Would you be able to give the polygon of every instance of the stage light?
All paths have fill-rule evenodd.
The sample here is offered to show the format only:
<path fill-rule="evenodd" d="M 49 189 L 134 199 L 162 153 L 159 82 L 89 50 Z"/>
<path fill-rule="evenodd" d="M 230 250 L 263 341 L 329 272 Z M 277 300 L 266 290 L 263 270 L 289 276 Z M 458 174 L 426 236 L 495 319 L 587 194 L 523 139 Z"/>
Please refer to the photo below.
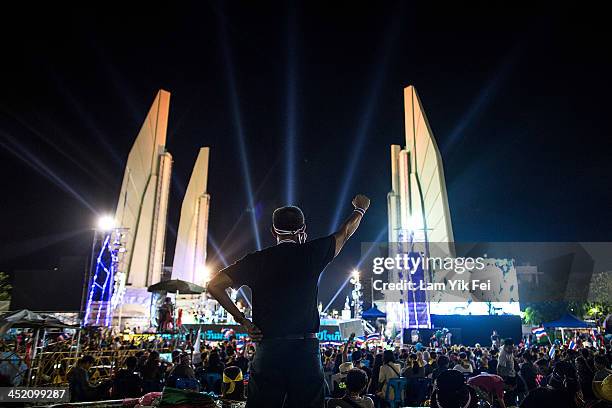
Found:
<path fill-rule="evenodd" d="M 100 216 L 97 222 L 97 229 L 101 231 L 108 231 L 112 230 L 115 226 L 115 222 L 114 217 L 113 217 L 109 215 Z"/>

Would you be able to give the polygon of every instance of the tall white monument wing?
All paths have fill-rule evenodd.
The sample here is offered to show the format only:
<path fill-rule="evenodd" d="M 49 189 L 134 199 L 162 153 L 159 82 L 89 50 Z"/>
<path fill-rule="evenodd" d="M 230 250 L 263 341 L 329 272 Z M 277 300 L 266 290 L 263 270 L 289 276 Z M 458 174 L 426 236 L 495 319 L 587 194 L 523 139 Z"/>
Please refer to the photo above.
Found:
<path fill-rule="evenodd" d="M 125 272 L 127 276 L 127 283 L 135 287 L 145 287 L 160 281 L 163 264 L 167 210 L 172 161 L 170 154 L 165 151 L 166 134 L 168 122 L 170 93 L 161 89 L 157 94 L 129 154 L 115 216 L 116 225 L 127 230 Z"/>
<path fill-rule="evenodd" d="M 208 220 L 210 197 L 207 193 L 207 187 L 209 152 L 209 147 L 204 147 L 200 150 L 183 200 L 175 250 L 172 274 L 172 279 L 179 279 L 202 285 L 206 279 L 205 272 Z"/>
<path fill-rule="evenodd" d="M 424 228 L 426 234 L 427 242 L 438 243 L 446 243 L 454 241 L 443 167 L 441 155 L 414 86 L 409 86 L 404 89 L 405 115 L 406 147 L 410 156 L 411 190 L 413 223 L 418 224 L 417 228 Z"/>

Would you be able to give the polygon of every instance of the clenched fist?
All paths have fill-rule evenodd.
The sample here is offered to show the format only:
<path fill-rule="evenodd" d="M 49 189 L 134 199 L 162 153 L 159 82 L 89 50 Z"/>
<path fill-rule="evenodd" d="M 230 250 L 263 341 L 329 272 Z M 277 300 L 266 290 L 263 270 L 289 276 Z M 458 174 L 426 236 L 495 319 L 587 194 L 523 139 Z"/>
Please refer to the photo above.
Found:
<path fill-rule="evenodd" d="M 360 209 L 367 210 L 369 207 L 370 203 L 370 199 L 364 195 L 361 194 L 357 194 L 352 201 L 353 206 L 357 208 L 362 208 Z"/>

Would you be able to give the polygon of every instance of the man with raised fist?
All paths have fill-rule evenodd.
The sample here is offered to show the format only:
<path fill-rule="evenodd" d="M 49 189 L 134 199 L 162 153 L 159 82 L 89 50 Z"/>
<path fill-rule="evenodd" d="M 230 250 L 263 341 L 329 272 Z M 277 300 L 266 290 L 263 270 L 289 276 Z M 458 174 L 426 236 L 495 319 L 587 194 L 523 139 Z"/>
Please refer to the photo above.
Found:
<path fill-rule="evenodd" d="M 334 234 L 306 242 L 306 226 L 303 213 L 298 207 L 292 206 L 278 208 L 273 212 L 271 232 L 277 241 L 277 245 L 250 254 L 216 274 L 208 285 L 208 291 L 238 322 L 246 328 L 251 338 L 258 343 L 249 378 L 247 408 L 272 408 L 286 406 L 293 408 L 307 407 L 320 408 L 324 406 L 324 381 L 317 335 L 319 331 L 319 315 L 317 307 L 318 279 L 325 267 L 337 256 L 344 245 L 357 229 L 370 204 L 370 200 L 365 195 L 358 195 L 352 200 L 353 212 Z M 249 286 L 252 292 L 253 318 L 252 322 L 241 313 L 225 291 L 230 287 L 239 288 L 244 285 Z"/>

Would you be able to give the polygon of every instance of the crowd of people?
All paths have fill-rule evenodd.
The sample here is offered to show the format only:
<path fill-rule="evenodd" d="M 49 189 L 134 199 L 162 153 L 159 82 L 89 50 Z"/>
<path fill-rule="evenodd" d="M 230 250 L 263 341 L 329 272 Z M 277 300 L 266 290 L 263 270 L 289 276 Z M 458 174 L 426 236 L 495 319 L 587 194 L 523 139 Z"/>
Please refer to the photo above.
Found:
<path fill-rule="evenodd" d="M 387 406 L 387 401 L 395 399 L 395 388 L 388 390 L 391 379 L 405 379 L 406 388 L 404 401 L 414 405 L 428 404 L 433 407 L 447 408 L 460 407 L 465 408 L 474 407 L 483 402 L 489 406 L 503 408 L 517 406 L 528 408 L 545 406 L 578 408 L 585 407 L 612 407 L 612 352 L 610 343 L 597 346 L 593 344 L 582 345 L 578 348 L 563 346 L 514 344 L 512 339 L 500 340 L 500 346 L 485 347 L 478 344 L 472 347 L 458 345 L 433 348 L 425 347 L 420 344 L 402 347 L 367 347 L 349 342 L 339 347 L 327 347 L 322 350 L 322 360 L 331 388 L 332 397 L 354 402 L 354 406 L 366 408 Z M 359 395 L 351 394 L 356 378 L 365 376 L 367 380 Z"/>
<path fill-rule="evenodd" d="M 368 408 L 385 407 L 396 398 L 395 393 L 400 389 L 402 400 L 415 406 L 429 405 L 433 407 L 474 407 L 484 400 L 489 406 L 503 408 L 517 406 L 528 408 L 545 406 L 583 408 L 612 406 L 612 343 L 581 342 L 576 345 L 529 345 L 522 342 L 516 344 L 510 339 L 495 339 L 491 345 L 461 346 L 390 345 L 382 342 L 359 342 L 351 338 L 342 345 L 322 344 L 320 348 L 321 362 L 327 385 L 326 399 L 344 404 L 337 406 Z M 210 392 L 221 395 L 230 393 L 233 400 L 246 400 L 246 388 L 257 345 L 231 337 L 219 343 L 195 342 L 195 334 L 190 333 L 181 342 L 155 337 L 141 337 L 137 342 L 134 338 L 105 336 L 93 333 L 82 339 L 82 355 L 66 376 L 73 401 L 85 401 L 139 397 L 147 393 L 160 391 L 167 386 Z M 97 364 L 92 352 L 106 349 L 131 351 L 120 367 L 114 367 L 111 377 L 95 382 L 90 380 Z M 47 346 L 55 350 L 69 350 L 74 340 L 58 338 Z M 404 389 L 392 386 L 399 378 L 403 381 Z M 291 362 L 287 360 L 287 375 L 291 375 Z M 24 339 L 19 338 L 16 344 L 23 349 Z M 5 343 L 2 350 L 9 350 Z"/>

